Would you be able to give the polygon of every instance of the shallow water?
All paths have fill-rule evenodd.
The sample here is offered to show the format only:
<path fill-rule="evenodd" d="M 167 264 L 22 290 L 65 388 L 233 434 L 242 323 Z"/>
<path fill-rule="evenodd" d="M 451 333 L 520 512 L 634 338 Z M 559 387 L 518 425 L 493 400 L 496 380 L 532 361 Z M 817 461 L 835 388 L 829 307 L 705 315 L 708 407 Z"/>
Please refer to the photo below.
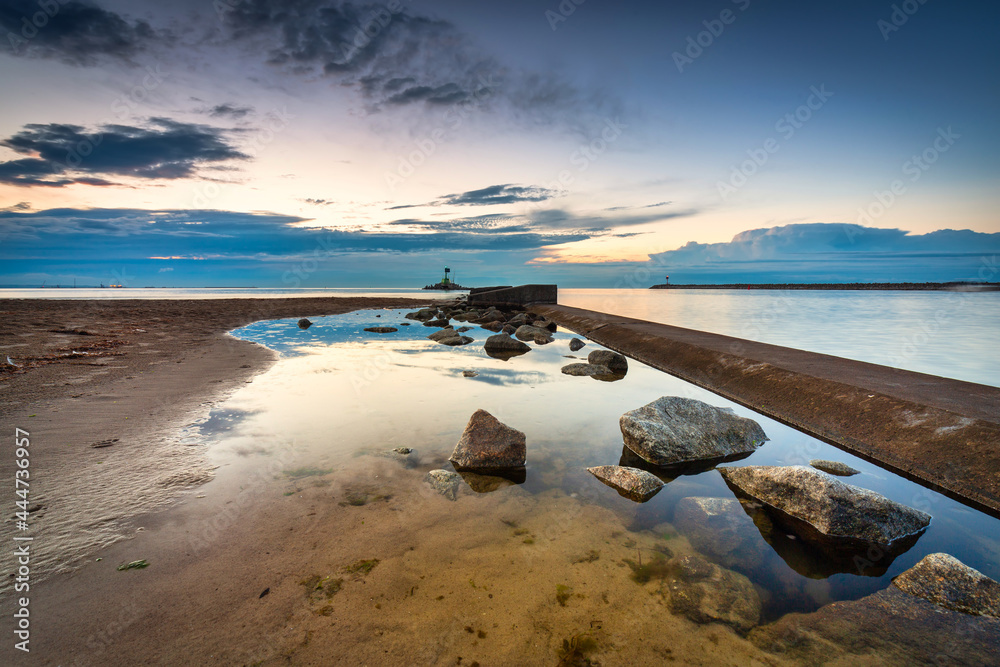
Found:
<path fill-rule="evenodd" d="M 488 357 L 481 346 L 490 333 L 471 324 L 474 343 L 453 349 L 425 339 L 434 330 L 415 322 L 387 335 L 362 332 L 366 326 L 398 326 L 405 311 L 379 310 L 316 318 L 309 330 L 298 329 L 295 320 L 262 321 L 234 331 L 232 335 L 269 346 L 282 354 L 278 363 L 192 428 L 192 436 L 211 442 L 209 455 L 219 466 L 217 483 L 268 484 L 289 495 L 312 483 L 361 483 L 374 472 L 368 454 L 403 446 L 417 450 L 412 469 L 388 476 L 397 493 L 407 492 L 428 510 L 407 514 L 424 539 L 418 547 L 444 551 L 431 557 L 449 558 L 449 542 L 439 539 L 446 515 L 449 531 L 478 531 L 485 520 L 495 521 L 496 503 L 517 502 L 523 511 L 519 524 L 533 524 L 539 552 L 559 540 L 567 552 L 585 554 L 595 548 L 588 535 L 620 535 L 620 544 L 646 549 L 691 553 L 686 535 L 672 524 L 677 503 L 689 496 L 734 497 L 715 469 L 672 479 L 660 493 L 644 504 L 629 502 L 585 472 L 586 467 L 619 463 L 623 447 L 618 421 L 621 414 L 663 396 L 685 396 L 728 408 L 761 424 L 770 440 L 747 459 L 722 465 L 803 465 L 813 458 L 842 461 L 862 471 L 847 481 L 933 515 L 932 524 L 910 549 L 883 568 L 833 566 L 783 534 L 774 534 L 772 548 L 751 522 L 746 528 L 740 555 L 725 565 L 749 577 L 762 593 L 764 622 L 791 611 L 810 611 L 832 601 L 856 599 L 886 587 L 894 577 L 929 553 L 945 551 L 994 578 L 1000 577 L 1000 522 L 838 449 L 692 385 L 631 360 L 626 378 L 612 383 L 560 374 L 560 366 L 572 362 L 567 344 L 573 335 L 560 331 L 555 342 L 505 362 Z M 527 472 L 523 484 L 503 483 L 489 493 L 478 493 L 464 483 L 456 503 L 429 491 L 424 479 L 427 470 L 451 467 L 447 459 L 472 413 L 480 407 L 527 435 Z M 477 557 L 485 568 L 505 568 L 511 547 L 509 530 L 484 535 Z M 510 572 L 499 576 L 522 580 L 525 588 L 538 584 L 510 562 Z M 611 576 L 620 576 L 622 587 L 635 586 L 621 557 Z M 572 579 L 575 565 L 567 559 L 564 572 L 545 572 L 546 580 Z M 575 356 L 583 357 L 598 346 L 590 343 Z M 462 370 L 477 370 L 479 377 L 463 377 Z"/>

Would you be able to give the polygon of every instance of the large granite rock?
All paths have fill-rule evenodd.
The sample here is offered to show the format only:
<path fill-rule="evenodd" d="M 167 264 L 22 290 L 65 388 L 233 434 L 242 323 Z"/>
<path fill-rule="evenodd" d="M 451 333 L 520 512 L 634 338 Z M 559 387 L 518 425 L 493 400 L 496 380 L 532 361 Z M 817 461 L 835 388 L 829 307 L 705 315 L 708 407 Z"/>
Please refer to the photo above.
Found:
<path fill-rule="evenodd" d="M 720 473 L 733 490 L 764 505 L 777 522 L 804 539 L 825 542 L 830 538 L 845 541 L 845 546 L 852 547 L 850 541 L 879 547 L 886 550 L 909 543 L 921 534 L 930 522 L 931 516 L 893 501 L 875 492 L 847 484 L 830 475 L 807 466 L 745 466 L 719 469 Z"/>
<path fill-rule="evenodd" d="M 526 441 L 525 434 L 502 423 L 485 410 L 479 409 L 473 415 L 467 425 L 450 458 L 456 468 L 473 469 L 509 469 L 523 467 L 525 463 L 526 451 Z"/>
<path fill-rule="evenodd" d="M 696 623 L 723 623 L 744 634 L 760 622 L 761 604 L 760 598 L 752 583 L 744 576 L 709 562 L 697 556 L 683 556 L 671 561 L 676 573 L 676 578 L 670 585 L 669 607 L 674 614 L 683 614 Z"/>
<path fill-rule="evenodd" d="M 587 470 L 603 483 L 615 489 L 624 497 L 637 502 L 645 502 L 658 493 L 663 488 L 663 482 L 654 475 L 646 471 L 634 468 L 610 465 L 587 468 Z"/>
<path fill-rule="evenodd" d="M 948 665 L 1000 665 L 1000 619 L 989 615 L 971 615 L 924 598 L 931 597 L 954 604 L 968 605 L 977 610 L 996 609 L 987 599 L 995 599 L 995 594 L 983 595 L 982 583 L 977 572 L 942 554 L 934 554 L 898 577 L 890 587 L 858 600 L 831 603 L 809 614 L 788 614 L 770 624 L 756 628 L 748 635 L 751 642 L 760 648 L 801 664 Z M 910 594 L 906 588 L 917 591 L 917 595 Z"/>
<path fill-rule="evenodd" d="M 951 610 L 973 615 L 1000 618 L 1000 584 L 948 554 L 937 553 L 929 555 L 894 579 L 892 585 L 908 594 L 928 601 Z"/>
<path fill-rule="evenodd" d="M 856 469 L 841 462 L 825 460 L 810 460 L 809 465 L 826 473 L 838 476 L 852 476 L 861 473 Z"/>
<path fill-rule="evenodd" d="M 608 350 L 592 350 L 588 356 L 588 362 L 592 364 L 607 366 L 613 373 L 625 374 L 628 370 L 628 365 L 626 357 L 618 353 Z"/>
<path fill-rule="evenodd" d="M 552 341 L 551 332 L 545 329 L 528 325 L 521 325 L 516 330 L 514 336 L 521 341 L 533 341 L 538 342 L 539 338 L 549 341 Z"/>
<path fill-rule="evenodd" d="M 663 466 L 701 460 L 721 459 L 750 453 L 768 439 L 756 421 L 737 416 L 731 409 L 715 407 L 697 400 L 678 397 L 663 397 L 641 408 L 627 412 L 619 419 L 625 445 L 642 458 L 652 464 Z M 594 364 L 595 353 L 591 352 L 589 359 Z"/>
<path fill-rule="evenodd" d="M 497 334 L 487 338 L 484 344 L 485 351 L 488 353 L 511 353 L 520 354 L 530 351 L 531 347 L 520 341 L 516 340 L 505 334 Z"/>
<path fill-rule="evenodd" d="M 569 343 L 569 349 L 574 352 L 578 351 L 584 347 L 587 344 L 581 340 L 577 338 L 572 338 Z"/>

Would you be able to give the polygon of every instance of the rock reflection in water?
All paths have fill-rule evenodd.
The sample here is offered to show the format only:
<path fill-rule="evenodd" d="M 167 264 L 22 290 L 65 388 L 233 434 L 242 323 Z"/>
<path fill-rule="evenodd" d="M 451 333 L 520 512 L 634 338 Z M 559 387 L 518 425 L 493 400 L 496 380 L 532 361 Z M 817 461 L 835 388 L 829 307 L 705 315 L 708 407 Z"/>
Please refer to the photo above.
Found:
<path fill-rule="evenodd" d="M 492 470 L 488 472 L 465 469 L 458 469 L 457 472 L 471 489 L 477 493 L 490 493 L 514 485 L 524 484 L 527 478 L 526 468 L 521 468 L 499 471 Z"/>

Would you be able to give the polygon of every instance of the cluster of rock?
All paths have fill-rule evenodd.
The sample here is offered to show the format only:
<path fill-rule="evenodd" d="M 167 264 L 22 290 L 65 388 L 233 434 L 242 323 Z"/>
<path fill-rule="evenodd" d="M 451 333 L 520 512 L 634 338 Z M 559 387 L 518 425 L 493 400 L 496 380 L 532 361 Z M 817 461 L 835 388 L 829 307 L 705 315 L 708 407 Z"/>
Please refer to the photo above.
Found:
<path fill-rule="evenodd" d="M 540 346 L 554 341 L 552 334 L 558 329 L 555 323 L 527 310 L 513 309 L 502 309 L 495 306 L 479 308 L 458 303 L 426 308 L 405 314 L 405 318 L 421 322 L 427 327 L 437 327 L 443 330 L 427 337 L 446 345 L 463 345 L 473 341 L 470 337 L 459 335 L 470 329 L 465 326 L 455 330 L 452 321 L 472 323 L 497 334 L 487 338 L 484 346 L 487 353 L 494 358 L 506 359 L 528 352 L 532 348 L 525 342 L 532 342 Z"/>

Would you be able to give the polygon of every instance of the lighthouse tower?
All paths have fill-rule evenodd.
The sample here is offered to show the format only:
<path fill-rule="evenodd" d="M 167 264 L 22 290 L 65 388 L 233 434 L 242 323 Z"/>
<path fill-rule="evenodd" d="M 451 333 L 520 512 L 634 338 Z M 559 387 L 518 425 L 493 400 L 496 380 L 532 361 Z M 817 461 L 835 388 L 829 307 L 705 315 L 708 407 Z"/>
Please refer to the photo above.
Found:
<path fill-rule="evenodd" d="M 444 277 L 442 280 L 442 285 L 446 285 L 450 284 L 450 273 L 451 271 L 449 267 L 445 267 L 444 271 L 445 273 Z"/>

